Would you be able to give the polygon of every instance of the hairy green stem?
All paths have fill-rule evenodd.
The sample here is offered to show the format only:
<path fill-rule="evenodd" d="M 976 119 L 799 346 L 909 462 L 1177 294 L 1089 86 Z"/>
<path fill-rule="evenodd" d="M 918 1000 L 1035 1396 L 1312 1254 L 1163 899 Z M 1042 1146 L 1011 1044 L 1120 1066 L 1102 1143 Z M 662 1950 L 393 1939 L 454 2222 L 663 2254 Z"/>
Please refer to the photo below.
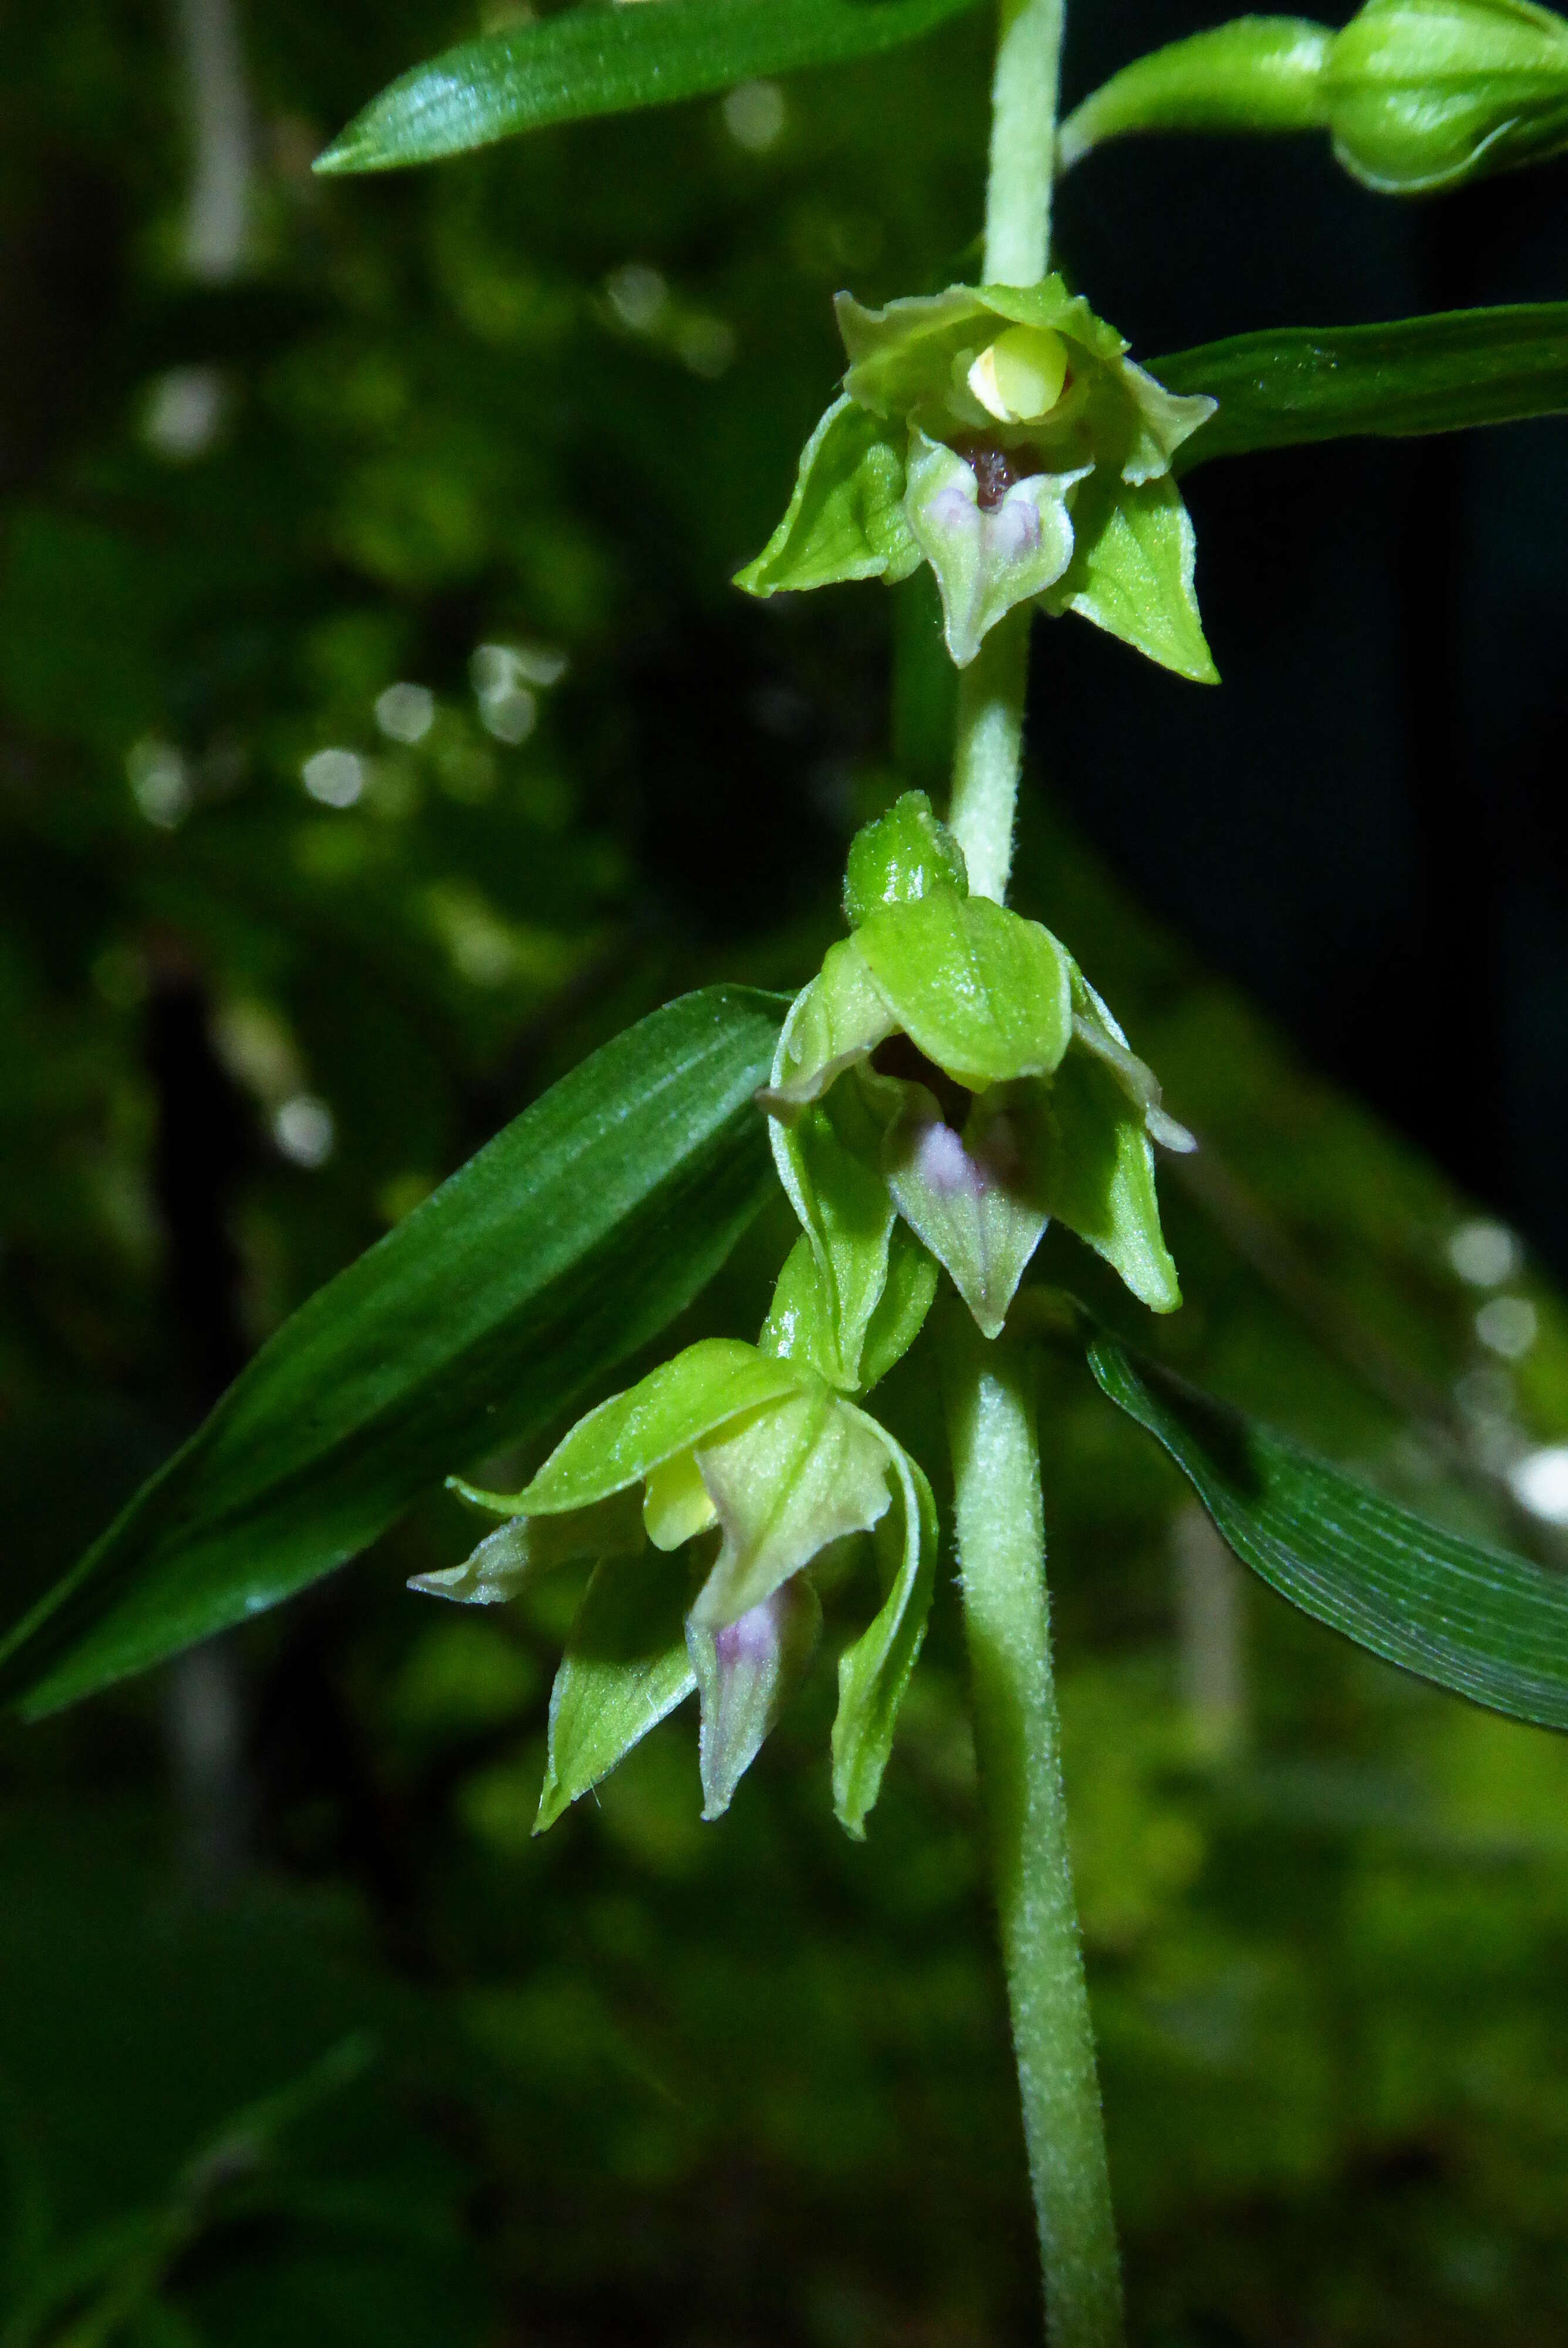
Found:
<path fill-rule="evenodd" d="M 1044 1566 L 1044 1539 L 1030 1356 L 1012 1342 L 988 1343 L 958 1317 L 948 1357 L 947 1404 L 975 1726 L 1042 2267 L 1049 2348 L 1115 2348 L 1122 2337 L 1121 2282 L 1094 2053 L 1069 1856 Z"/>
<path fill-rule="evenodd" d="M 1027 607 L 1011 613 L 988 633 L 975 660 L 959 676 L 956 746 L 948 821 L 965 852 L 971 891 L 1003 902 L 1009 880 L 1021 753 L 1030 613 Z"/>
<path fill-rule="evenodd" d="M 1006 1339 L 989 1344 L 958 1315 L 944 1369 L 975 1729 L 1041 2260 L 1049 2348 L 1116 2348 L 1122 2337 L 1121 2280 L 1098 2084 L 1067 1838 L 1045 1573 L 1043 1521 L 1030 1359 Z M 989 283 L 1032 285 L 1047 268 L 1063 0 L 1000 0 L 986 231 L 985 273 Z M 966 853 L 972 891 L 1003 902 L 1008 891 L 1021 754 L 1030 611 L 1026 605 L 992 629 L 960 680 L 950 822 Z"/>
<path fill-rule="evenodd" d="M 992 116 L 983 270 L 988 283 L 1033 285 L 1045 273 L 1049 255 L 1054 149 L 1065 0 L 1000 0 L 999 40 L 992 88 Z M 972 890 L 1001 902 L 1007 891 L 1021 757 L 1030 614 L 1026 606 L 991 630 L 975 661 L 961 677 L 957 743 L 949 820 L 966 851 Z"/>
<path fill-rule="evenodd" d="M 1064 0 L 1000 0 L 1000 25 L 993 83 L 984 264 L 987 283 L 1030 286 L 1045 274 L 1048 261 Z"/>

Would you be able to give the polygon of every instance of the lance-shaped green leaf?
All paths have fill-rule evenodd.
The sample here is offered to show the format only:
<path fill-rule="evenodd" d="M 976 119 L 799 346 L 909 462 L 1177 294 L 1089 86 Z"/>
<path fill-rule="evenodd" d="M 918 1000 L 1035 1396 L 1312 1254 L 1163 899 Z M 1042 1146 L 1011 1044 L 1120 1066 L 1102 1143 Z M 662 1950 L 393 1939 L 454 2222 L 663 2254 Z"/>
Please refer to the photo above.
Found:
<path fill-rule="evenodd" d="M 1176 673 L 1195 682 L 1216 683 L 1219 677 L 1202 629 L 1194 586 L 1195 537 L 1189 515 L 1173 479 L 1164 475 L 1132 488 L 1101 472 L 1082 486 L 1073 510 L 1076 541 L 1071 564 L 1040 600 L 1053 615 L 1071 610 Z"/>
<path fill-rule="evenodd" d="M 706 1820 L 714 1820 L 726 1811 L 736 1787 L 806 1672 L 822 1630 L 822 1609 L 815 1586 L 804 1572 L 796 1574 L 745 1614 L 712 1632 L 689 1620 L 686 1635 L 701 1703 L 699 1757 Z"/>
<path fill-rule="evenodd" d="M 1152 1364 L 1137 1361 L 1110 1338 L 1099 1335 L 1089 1346 L 1091 1366 L 1104 1393 L 1160 1441 L 1189 1479 L 1227 1544 L 1269 1585 L 1298 1608 L 1385 1661 L 1512 1717 L 1568 1730 L 1568 1577 L 1430 1524 L 1235 1411 L 1201 1395 Z"/>
<path fill-rule="evenodd" d="M 541 1431 L 582 1390 L 652 1336 L 698 1292 L 772 1192 L 773 1177 L 753 1095 L 771 1065 L 784 1004 L 743 989 L 713 989 L 670 1005 L 604 1047 L 543 1097 L 376 1246 L 316 1295 L 270 1342 L 191 1439 L 135 1498 L 87 1556 L 0 1643 L 0 1694 L 46 1712 L 278 1602 L 361 1550 L 462 1457 Z"/>
<path fill-rule="evenodd" d="M 414 1591 L 463 1604 L 506 1603 L 543 1574 L 569 1562 L 641 1553 L 646 1540 L 641 1508 L 635 1493 L 620 1493 L 591 1508 L 559 1517 L 514 1518 L 484 1538 L 462 1564 L 411 1577 L 407 1586 Z M 454 1485 L 480 1506 L 492 1507 L 495 1497 L 450 1478 Z"/>
<path fill-rule="evenodd" d="M 1168 355 L 1154 362 L 1162 379 L 1177 387 L 1207 390 L 1218 403 L 1218 413 L 1184 447 L 1176 464 L 1180 472 L 1216 457 L 1343 438 L 1421 435 L 1568 412 L 1568 303 L 1443 313 L 1363 327 L 1279 330 L 1251 334 Z"/>
<path fill-rule="evenodd" d="M 1060 1063 L 1071 1033 L 1071 994 L 1067 958 L 1049 932 L 987 900 L 939 890 L 916 901 L 875 910 L 864 922 L 854 938 L 878 990 L 898 1026 L 921 1052 L 957 1083 L 975 1092 L 1023 1076 L 1048 1074 Z"/>
<path fill-rule="evenodd" d="M 883 1605 L 866 1632 L 842 1653 L 839 1663 L 839 1701 L 832 1735 L 834 1805 L 841 1824 L 856 1840 L 865 1838 L 865 1819 L 878 1796 L 892 1744 L 898 1711 L 923 1641 L 934 1589 L 938 1529 L 934 1500 L 924 1472 L 884 1430 L 876 1429 L 894 1466 L 900 1504 L 876 1529 L 876 1548 L 886 1594 Z"/>
<path fill-rule="evenodd" d="M 1568 145 L 1568 22 L 1528 0 L 1368 0 L 1330 45 L 1322 76 L 1325 111 L 1338 160 L 1365 184 L 1378 192 L 1417 194 L 1456 185 L 1485 173 L 1541 160 Z"/>
<path fill-rule="evenodd" d="M 844 63 L 917 39 L 972 4 L 972 0 L 680 0 L 677 6 L 580 6 L 462 44 L 398 78 L 362 111 L 316 162 L 319 172 L 384 170 L 460 153 L 545 125 L 661 105 L 725 89 L 746 79 Z"/>
<path fill-rule="evenodd" d="M 1156 132 L 1230 132 L 1261 134 L 1307 131 L 1325 125 L 1321 71 L 1334 38 L 1332 29 L 1313 21 L 1285 15 L 1248 15 L 1169 44 L 1133 61 L 1090 95 L 1061 126 L 1055 166 L 1063 174 L 1093 148 L 1119 136 Z"/>
<path fill-rule="evenodd" d="M 550 1697 L 547 1769 L 533 1832 L 540 1833 L 614 1767 L 634 1746 L 696 1689 L 696 1679 L 687 1648 L 683 1618 L 691 1585 L 684 1560 L 645 1553 L 641 1558 L 607 1560 L 595 1569 L 574 1622 Z"/>
<path fill-rule="evenodd" d="M 917 569 L 922 557 L 903 510 L 906 479 L 904 434 L 843 396 L 825 413 L 802 454 L 794 491 L 784 516 L 762 552 L 737 574 L 734 583 L 757 597 L 873 577 L 895 583 Z"/>
<path fill-rule="evenodd" d="M 882 1157 L 887 1182 L 900 1215 L 948 1274 L 981 1330 L 989 1338 L 999 1334 L 1010 1302 L 1048 1225 L 1049 1211 L 1040 1179 L 1045 1168 L 1032 1160 L 1027 1146 L 1036 1130 L 1028 1105 L 1045 1089 L 1038 1086 L 1001 1086 L 976 1099 L 961 1134 L 945 1121 L 936 1098 L 921 1085 L 903 1084 L 905 1105 L 889 1128 Z"/>
<path fill-rule="evenodd" d="M 723 1529 L 723 1546 L 692 1612 L 697 1627 L 713 1632 L 758 1605 L 830 1543 L 874 1526 L 890 1506 L 887 1456 L 873 1425 L 826 1385 L 814 1385 L 726 1429 L 700 1449 L 699 1465 Z"/>

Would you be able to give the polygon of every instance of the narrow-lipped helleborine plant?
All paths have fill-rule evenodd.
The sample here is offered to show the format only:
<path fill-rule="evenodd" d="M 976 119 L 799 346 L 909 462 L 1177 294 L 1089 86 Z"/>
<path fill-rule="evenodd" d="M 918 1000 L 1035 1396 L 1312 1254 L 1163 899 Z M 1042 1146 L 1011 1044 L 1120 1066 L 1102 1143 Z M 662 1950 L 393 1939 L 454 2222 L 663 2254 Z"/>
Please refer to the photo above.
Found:
<path fill-rule="evenodd" d="M 1061 2348 L 1107 2348 L 1122 2335 L 1120 2269 L 1063 1813 L 1030 1346 L 1042 1337 L 1084 1360 L 1105 1395 L 1167 1449 L 1235 1552 L 1291 1601 L 1376 1654 L 1522 1720 L 1568 1728 L 1568 1582 L 1428 1525 L 1133 1357 L 1068 1298 L 1025 1283 L 1052 1218 L 1097 1252 L 1153 1313 L 1181 1303 L 1155 1201 L 1153 1147 L 1193 1147 L 1091 980 L 1095 940 L 1061 941 L 1008 902 L 1031 622 L 1077 615 L 1188 679 L 1213 684 L 1180 474 L 1214 457 L 1338 435 L 1442 430 L 1568 407 L 1568 304 L 1255 335 L 1134 364 L 1122 335 L 1048 266 L 1053 180 L 1092 145 L 1136 130 L 1327 131 L 1368 187 L 1409 192 L 1535 159 L 1568 141 L 1568 26 L 1526 0 L 1374 0 L 1339 34 L 1298 19 L 1245 17 L 1129 66 L 1056 130 L 1062 0 L 1000 0 L 981 282 L 837 310 L 847 368 L 805 449 L 784 520 L 738 583 L 755 596 L 933 572 L 959 689 L 947 819 L 908 791 L 849 849 L 843 935 L 792 1002 L 723 986 L 668 1004 L 567 1076 L 284 1328 L 87 1557 L 0 1643 L 0 1693 L 43 1713 L 283 1598 L 365 1546 L 446 1470 L 558 1423 L 690 1302 L 781 1181 L 800 1224 L 760 1334 L 699 1343 L 580 1417 L 518 1493 L 456 1488 L 497 1522 L 465 1563 L 415 1584 L 446 1600 L 493 1604 L 572 1560 L 592 1567 L 551 1696 L 542 1829 L 694 1693 L 703 1817 L 716 1820 L 817 1653 L 828 1584 L 856 1619 L 838 1660 L 833 1800 L 852 1836 L 866 1831 L 933 1598 L 940 1532 L 927 1476 L 866 1401 L 896 1362 L 944 1387 L 975 1727 L 1051 2338 Z M 589 3 L 461 46 L 384 92 L 320 161 L 329 173 L 423 162 L 548 122 L 664 102 L 912 41 L 972 0 L 682 0 L 610 9 Z"/>

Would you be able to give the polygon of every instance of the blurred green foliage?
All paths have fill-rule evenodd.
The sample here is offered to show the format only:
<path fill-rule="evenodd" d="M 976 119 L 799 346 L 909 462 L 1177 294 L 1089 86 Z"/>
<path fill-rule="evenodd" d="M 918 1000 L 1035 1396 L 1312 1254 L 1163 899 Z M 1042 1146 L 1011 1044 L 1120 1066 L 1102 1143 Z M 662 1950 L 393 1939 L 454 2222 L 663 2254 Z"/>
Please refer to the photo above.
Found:
<path fill-rule="evenodd" d="M 745 610 L 723 582 L 762 541 L 836 365 L 826 295 L 846 278 L 869 300 L 961 274 L 979 206 L 987 36 L 978 18 L 872 67 L 531 141 L 427 176 L 364 186 L 312 182 L 310 156 L 395 70 L 475 28 L 460 8 L 251 0 L 242 26 L 256 128 L 251 248 L 232 283 L 200 283 L 181 263 L 191 125 L 172 12 L 87 0 L 13 25 L 0 160 L 0 259 L 12 352 L 0 389 L 0 1418 L 7 1620 L 82 1546 L 259 1338 L 554 1076 L 655 1001 L 716 976 L 795 984 L 827 943 L 847 834 L 906 783 L 939 781 L 944 681 L 921 592 L 882 597 Z M 1001 1992 L 978 1865 L 956 1610 L 945 1586 L 868 1844 L 844 1841 L 826 1797 L 827 1662 L 717 1828 L 700 1825 L 692 1725 L 675 1718 L 542 1844 L 530 1843 L 549 1674 L 575 1593 L 566 1581 L 496 1618 L 455 1620 L 405 1595 L 403 1579 L 460 1553 L 457 1511 L 440 1498 L 370 1557 L 218 1658 L 238 1741 L 187 1673 L 0 1741 L 0 2341 L 5 2346 L 638 2339 L 949 2348 L 1031 2333 L 1034 2262 Z M 1568 1756 L 1560 1744 L 1450 1703 L 1337 1645 L 1194 1545 L 1173 1473 L 1070 1368 L 1045 1366 L 1042 1415 L 1077 1857 L 1136 2333 L 1152 2343 L 1555 2342 L 1568 2285 Z M 1449 1251 L 1470 1210 L 1122 899 L 1036 793 L 1028 810 L 1016 894 L 1078 953 L 1206 1145 L 1204 1187 L 1164 1186 L 1187 1305 L 1157 1336 L 1162 1355 L 1464 1529 L 1545 1542 L 1512 1499 L 1506 1469 L 1568 1426 L 1568 1318 L 1524 1271 L 1487 1303 Z M 674 1334 L 753 1333 L 788 1231 L 781 1210 Z M 895 1376 L 887 1416 L 936 1474 L 943 1448 L 914 1380 Z M 1149 1331 L 1054 1233 L 1048 1264 L 1142 1343 Z"/>

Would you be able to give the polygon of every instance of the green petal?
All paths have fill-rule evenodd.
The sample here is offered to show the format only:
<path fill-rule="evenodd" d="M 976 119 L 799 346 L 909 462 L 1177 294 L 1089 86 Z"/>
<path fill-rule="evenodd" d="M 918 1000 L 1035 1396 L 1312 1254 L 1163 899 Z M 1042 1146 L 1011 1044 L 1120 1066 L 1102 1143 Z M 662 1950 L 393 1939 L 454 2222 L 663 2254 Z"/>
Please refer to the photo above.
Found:
<path fill-rule="evenodd" d="M 1001 324 L 1020 324 L 1060 332 L 1080 345 L 1081 351 L 1103 366 L 1114 366 L 1127 347 L 1122 337 L 1053 275 L 1029 288 L 951 286 L 933 296 L 898 298 L 878 310 L 866 309 L 845 294 L 836 297 L 835 313 L 848 359 L 844 389 L 855 400 L 887 417 L 906 417 L 927 401 L 947 398 L 952 391 L 954 363 L 965 352 L 974 355 L 994 339 Z"/>
<path fill-rule="evenodd" d="M 876 1546 L 887 1596 L 870 1626 L 839 1658 L 839 1700 L 832 1736 L 834 1799 L 836 1815 L 849 1835 L 863 1839 L 866 1817 L 876 1800 L 891 1748 L 897 1714 L 924 1638 L 934 1588 L 938 1525 L 930 1487 L 921 1469 L 884 1429 L 876 1429 L 895 1469 L 900 1506 L 877 1529 Z"/>
<path fill-rule="evenodd" d="M 1131 403 L 1135 434 L 1122 466 L 1122 479 L 1133 487 L 1168 473 L 1174 452 L 1216 412 L 1218 402 L 1206 395 L 1179 395 L 1167 390 L 1155 377 L 1128 359 L 1118 362 L 1119 384 Z"/>
<path fill-rule="evenodd" d="M 877 576 L 895 583 L 917 569 L 921 559 L 903 515 L 905 472 L 902 431 L 894 431 L 845 396 L 826 411 L 802 454 L 794 490 L 784 517 L 758 557 L 735 575 L 735 584 L 757 597 Z"/>
<path fill-rule="evenodd" d="M 1081 487 L 1073 510 L 1077 549 L 1065 576 L 1041 599 L 1048 612 L 1074 611 L 1168 668 L 1195 682 L 1215 683 L 1219 677 L 1204 636 L 1194 591 L 1195 539 L 1187 511 L 1173 481 L 1167 475 L 1133 489 L 1102 470 Z"/>
<path fill-rule="evenodd" d="M 919 901 L 877 910 L 869 915 L 856 936 L 867 968 L 896 1021 L 923 1054 L 958 1083 L 978 1093 L 997 1083 L 1052 1071 L 1061 1060 L 1071 1030 L 1068 959 L 1048 931 L 982 898 L 963 899 L 940 891 Z"/>
<path fill-rule="evenodd" d="M 807 1670 L 821 1633 L 822 1612 L 816 1591 L 805 1574 L 800 1572 L 736 1621 L 713 1632 L 689 1622 L 686 1634 L 701 1701 L 699 1754 L 705 1820 L 714 1820 L 726 1811 L 735 1789 Z"/>
<path fill-rule="evenodd" d="M 700 1464 L 723 1529 L 723 1546 L 691 1613 L 694 1624 L 712 1632 L 740 1619 L 835 1540 L 872 1528 L 890 1507 L 886 1454 L 860 1415 L 823 1385 L 764 1409 L 701 1448 Z"/>
<path fill-rule="evenodd" d="M 709 1339 L 692 1345 L 630 1389 L 606 1401 L 572 1428 L 512 1506 L 522 1515 L 556 1514 L 586 1507 L 645 1478 L 651 1469 L 733 1417 L 797 1390 L 799 1380 L 784 1362 L 736 1339 Z"/>
<path fill-rule="evenodd" d="M 683 1560 L 647 1552 L 637 1560 L 608 1560 L 596 1568 L 575 1620 L 550 1697 L 547 1770 L 533 1832 L 543 1832 L 574 1801 L 598 1783 L 643 1736 L 692 1692 L 697 1684 L 687 1650 L 683 1618 L 691 1581 Z"/>
<path fill-rule="evenodd" d="M 968 345 L 978 348 L 988 340 L 994 313 L 981 291 L 967 286 L 953 286 L 934 296 L 899 297 L 878 311 L 865 308 L 847 294 L 837 295 L 834 309 L 849 363 L 845 377 L 845 393 L 863 407 L 888 418 L 902 419 L 924 401 L 944 395 L 950 382 L 953 358 Z"/>

